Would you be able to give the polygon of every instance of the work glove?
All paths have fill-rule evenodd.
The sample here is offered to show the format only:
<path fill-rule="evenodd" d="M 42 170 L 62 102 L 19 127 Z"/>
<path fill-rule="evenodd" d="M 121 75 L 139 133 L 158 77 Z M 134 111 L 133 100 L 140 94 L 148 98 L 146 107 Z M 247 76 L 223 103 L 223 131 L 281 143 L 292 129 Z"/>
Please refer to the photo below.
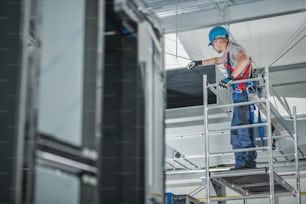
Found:
<path fill-rule="evenodd" d="M 225 78 L 219 82 L 219 87 L 222 89 L 227 89 L 228 88 L 228 84 L 232 81 L 236 79 L 232 76 Z"/>
<path fill-rule="evenodd" d="M 200 65 L 202 65 L 202 60 L 194 60 L 192 61 L 186 66 L 188 70 L 191 70 Z"/>

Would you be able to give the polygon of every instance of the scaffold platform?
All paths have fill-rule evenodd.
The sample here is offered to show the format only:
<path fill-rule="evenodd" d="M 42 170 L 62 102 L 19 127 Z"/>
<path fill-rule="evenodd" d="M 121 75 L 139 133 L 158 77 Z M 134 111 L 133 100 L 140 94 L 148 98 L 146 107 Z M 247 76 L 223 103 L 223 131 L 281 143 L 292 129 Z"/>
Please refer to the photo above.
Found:
<path fill-rule="evenodd" d="M 235 191 L 243 196 L 246 196 L 258 194 L 270 194 L 269 170 L 266 166 L 262 168 L 242 169 L 235 169 L 227 171 L 222 171 L 210 172 L 210 178 L 223 185 Z M 277 174 L 278 173 L 273 172 L 274 184 L 274 194 L 281 193 L 291 193 L 294 195 L 295 191 L 293 187 L 287 183 L 284 179 Z"/>

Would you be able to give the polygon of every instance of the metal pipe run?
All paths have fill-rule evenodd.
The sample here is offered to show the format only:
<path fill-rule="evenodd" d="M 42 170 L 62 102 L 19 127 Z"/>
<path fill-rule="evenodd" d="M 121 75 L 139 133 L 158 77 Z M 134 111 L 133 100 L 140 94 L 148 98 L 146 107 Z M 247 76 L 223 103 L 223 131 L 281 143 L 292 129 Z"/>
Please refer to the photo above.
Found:
<path fill-rule="evenodd" d="M 269 162 L 269 174 L 270 192 L 270 204 L 274 204 L 275 200 L 274 183 L 274 177 L 273 158 L 273 151 L 272 142 L 273 142 L 272 138 L 271 129 L 271 125 L 267 125 L 267 130 L 268 144 Z M 265 82 L 266 90 L 266 97 L 269 102 L 270 98 L 270 85 L 269 72 L 269 68 L 267 65 L 265 68 L 265 72 L 266 84 Z M 268 124 L 271 124 L 271 110 L 270 103 L 268 103 L 266 104 L 267 108 L 267 120 Z"/>
<path fill-rule="evenodd" d="M 208 126 L 208 103 L 207 98 L 208 100 L 207 81 L 207 75 L 204 75 L 203 78 L 203 106 L 204 112 L 203 110 L 204 118 L 204 127 L 205 145 L 205 165 L 206 173 L 205 171 L 206 179 L 206 196 L 207 204 L 210 204 L 210 187 L 209 168 L 209 145 Z"/>
<path fill-rule="evenodd" d="M 293 132 L 294 138 L 294 148 L 295 152 L 294 153 L 295 157 L 295 161 L 296 179 L 296 191 L 297 203 L 300 204 L 301 204 L 301 197 L 300 193 L 301 189 L 300 184 L 300 177 L 299 164 L 299 160 L 298 143 L 297 126 L 297 119 L 296 106 L 294 106 L 293 109 L 293 118 L 294 134 Z"/>

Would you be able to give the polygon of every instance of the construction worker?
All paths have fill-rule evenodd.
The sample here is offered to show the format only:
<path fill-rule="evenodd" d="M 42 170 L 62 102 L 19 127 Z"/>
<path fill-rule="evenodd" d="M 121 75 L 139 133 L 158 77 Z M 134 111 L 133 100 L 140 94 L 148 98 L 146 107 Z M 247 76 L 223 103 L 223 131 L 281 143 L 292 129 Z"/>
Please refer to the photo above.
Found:
<path fill-rule="evenodd" d="M 245 50 L 242 46 L 229 40 L 229 33 L 223 26 L 217 26 L 210 30 L 209 35 L 209 46 L 212 46 L 215 51 L 220 54 L 223 53 L 222 57 L 218 57 L 202 60 L 192 61 L 186 66 L 190 71 L 200 65 L 211 64 L 223 64 L 227 70 L 228 76 L 219 82 L 219 87 L 223 89 L 227 89 L 231 81 L 245 79 L 249 78 L 251 73 L 251 64 L 250 59 Z M 252 128 L 243 128 L 231 130 L 231 144 L 234 149 L 250 148 L 255 147 L 255 140 L 252 132 Z M 251 124 L 251 108 L 248 104 L 243 106 L 234 106 L 233 116 L 231 124 L 232 126 L 245 125 Z M 250 151 L 246 152 L 235 152 L 235 169 L 246 168 L 256 168 L 256 159 L 257 155 L 256 151 Z M 231 84 L 230 86 L 232 91 L 233 101 L 235 103 L 248 101 L 248 83 Z"/>

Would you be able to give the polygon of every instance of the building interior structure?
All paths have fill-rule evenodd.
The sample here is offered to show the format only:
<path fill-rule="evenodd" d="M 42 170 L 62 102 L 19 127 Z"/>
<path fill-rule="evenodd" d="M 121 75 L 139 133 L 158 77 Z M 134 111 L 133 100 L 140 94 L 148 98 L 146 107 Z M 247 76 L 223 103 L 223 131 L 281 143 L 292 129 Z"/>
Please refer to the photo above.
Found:
<path fill-rule="evenodd" d="M 0 161 L 0 203 L 7 204 L 163 204 L 237 203 L 298 204 L 306 203 L 306 51 L 306 0 L 99 0 L 1 0 L 0 5 Z M 233 106 L 230 90 L 220 90 L 217 85 L 227 74 L 223 65 L 202 65 L 190 71 L 186 66 L 190 61 L 222 56 L 210 46 L 209 33 L 214 26 L 223 26 L 229 33 L 229 39 L 244 46 L 251 58 L 257 90 L 251 104 L 255 104 L 257 120 L 262 114 L 262 121 L 251 125 L 256 136 L 257 168 L 234 170 L 235 161 L 230 139 Z M 262 129 L 265 136 L 259 136 Z"/>

